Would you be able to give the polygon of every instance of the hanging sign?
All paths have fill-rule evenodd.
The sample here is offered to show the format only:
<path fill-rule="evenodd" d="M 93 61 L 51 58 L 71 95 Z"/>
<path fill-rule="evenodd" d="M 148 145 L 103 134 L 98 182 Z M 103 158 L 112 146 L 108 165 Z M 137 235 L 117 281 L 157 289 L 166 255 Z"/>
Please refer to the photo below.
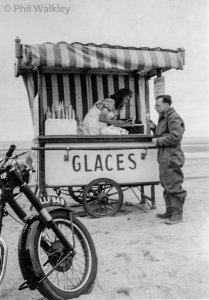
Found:
<path fill-rule="evenodd" d="M 165 93 L 165 78 L 163 77 L 156 77 L 158 78 L 154 78 L 154 94 L 156 100 L 157 96 L 164 95 Z"/>

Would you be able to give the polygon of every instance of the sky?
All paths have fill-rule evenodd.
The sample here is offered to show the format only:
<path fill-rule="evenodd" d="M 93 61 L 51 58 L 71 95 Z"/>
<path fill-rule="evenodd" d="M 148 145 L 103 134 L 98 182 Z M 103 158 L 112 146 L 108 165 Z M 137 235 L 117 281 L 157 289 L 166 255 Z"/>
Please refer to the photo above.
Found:
<path fill-rule="evenodd" d="M 62 41 L 69 43 L 76 41 L 86 43 L 91 42 L 98 43 L 119 44 L 124 46 L 149 47 L 158 47 L 176 49 L 180 47 L 185 47 L 186 65 L 183 71 L 170 70 L 164 73 L 166 94 L 171 94 L 173 101 L 173 106 L 185 120 L 186 126 L 185 137 L 209 136 L 209 82 L 209 0 L 58 0 L 35 0 L 1 0 L 0 7 L 0 36 L 1 40 L 0 53 L 0 140 L 29 140 L 33 138 L 33 132 L 32 123 L 26 91 L 21 77 L 14 78 L 14 62 L 15 58 L 14 43 L 16 36 L 20 37 L 23 44 L 32 44 L 50 42 L 56 43 Z M 43 4 L 48 7 L 58 4 L 66 8 L 63 12 L 35 12 L 34 4 Z M 151 119 L 157 121 L 157 114 L 154 109 L 154 91 L 153 80 L 150 80 L 150 89 Z M 30 11 L 29 3 L 32 7 Z"/>

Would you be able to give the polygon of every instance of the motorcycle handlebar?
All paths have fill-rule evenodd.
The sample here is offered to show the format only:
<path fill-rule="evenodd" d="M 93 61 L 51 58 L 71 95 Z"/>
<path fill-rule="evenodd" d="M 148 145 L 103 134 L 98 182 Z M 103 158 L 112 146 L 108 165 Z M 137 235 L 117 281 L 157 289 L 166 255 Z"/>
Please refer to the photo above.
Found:
<path fill-rule="evenodd" d="M 1 170 L 9 159 L 10 158 L 11 158 L 13 153 L 16 148 L 16 147 L 15 145 L 11 145 L 9 149 L 6 153 L 5 157 L 4 158 L 0 163 L 0 168 Z"/>
<path fill-rule="evenodd" d="M 16 148 L 16 146 L 15 145 L 11 145 L 9 149 L 6 153 L 6 157 L 9 158 L 11 157 L 13 153 Z"/>

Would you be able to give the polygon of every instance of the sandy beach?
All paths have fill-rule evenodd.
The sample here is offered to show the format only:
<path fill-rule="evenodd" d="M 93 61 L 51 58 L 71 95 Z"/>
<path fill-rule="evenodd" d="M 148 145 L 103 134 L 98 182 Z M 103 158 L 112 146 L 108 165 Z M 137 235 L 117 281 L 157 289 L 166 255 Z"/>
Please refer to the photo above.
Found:
<path fill-rule="evenodd" d="M 185 177 L 185 182 L 184 186 L 188 192 L 187 200 L 184 207 L 184 222 L 174 226 L 168 226 L 155 217 L 156 212 L 160 212 L 164 210 L 161 187 L 157 185 L 156 194 L 157 209 L 142 211 L 138 202 L 130 191 L 124 194 L 124 205 L 121 211 L 114 217 L 95 219 L 87 217 L 81 219 L 87 227 L 92 236 L 96 246 L 98 257 L 98 273 L 94 288 L 90 295 L 83 295 L 79 299 L 91 300 L 128 299 L 132 300 L 143 299 L 176 299 L 209 298 L 209 251 L 209 237 L 208 233 L 209 223 L 208 213 L 209 209 L 208 195 L 209 157 L 201 158 L 187 158 L 184 169 Z M 0 293 L 0 299 L 9 300 L 40 300 L 44 298 L 37 292 L 26 290 L 18 292 L 18 287 L 23 281 L 19 268 L 17 256 L 17 244 L 21 226 L 8 216 L 4 221 L 3 235 L 9 247 L 9 254 L 7 272 Z M 30 208 L 23 197 L 20 201 L 26 208 Z"/>

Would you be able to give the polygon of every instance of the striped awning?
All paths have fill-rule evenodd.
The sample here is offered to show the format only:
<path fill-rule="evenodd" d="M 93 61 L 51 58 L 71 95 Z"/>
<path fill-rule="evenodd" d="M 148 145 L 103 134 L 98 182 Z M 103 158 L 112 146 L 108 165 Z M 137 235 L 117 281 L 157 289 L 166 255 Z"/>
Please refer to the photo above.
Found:
<path fill-rule="evenodd" d="M 61 42 L 57 44 L 50 43 L 31 45 L 22 45 L 22 57 L 20 70 L 29 69 L 35 69 L 40 66 L 53 70 L 57 68 L 76 69 L 95 71 L 96 70 L 102 70 L 123 71 L 130 72 L 134 71 L 140 74 L 145 75 L 149 73 L 153 76 L 152 71 L 160 68 L 164 71 L 171 69 L 183 69 L 184 61 L 184 49 L 173 50 L 157 48 L 138 48 L 130 47 L 112 46 L 105 44 L 100 45 L 92 44 L 86 44 L 76 43 L 68 44 Z"/>

